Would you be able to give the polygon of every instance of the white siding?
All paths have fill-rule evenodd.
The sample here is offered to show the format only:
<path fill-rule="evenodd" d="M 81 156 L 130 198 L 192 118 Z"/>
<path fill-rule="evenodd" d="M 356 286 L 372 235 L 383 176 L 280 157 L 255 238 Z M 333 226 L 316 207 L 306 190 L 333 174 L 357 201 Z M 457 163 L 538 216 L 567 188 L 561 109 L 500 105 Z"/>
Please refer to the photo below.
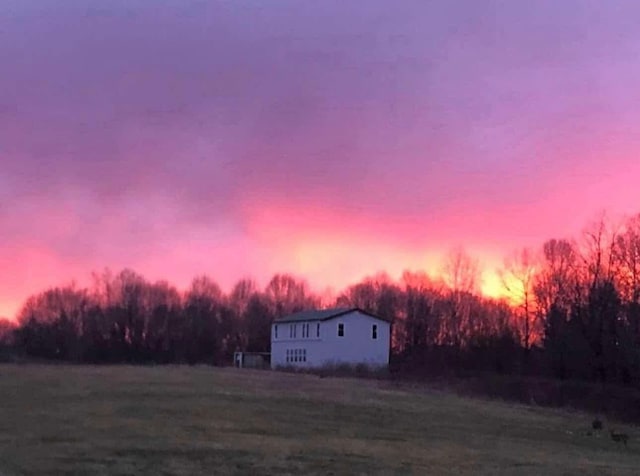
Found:
<path fill-rule="evenodd" d="M 343 363 L 352 364 L 364 363 L 373 366 L 387 366 L 389 362 L 390 336 L 390 323 L 355 311 L 344 315 L 324 321 L 308 321 L 292 323 L 276 323 L 272 326 L 271 347 L 271 359 L 272 367 L 284 366 L 317 367 L 329 364 L 339 364 Z M 344 324 L 344 337 L 338 336 L 338 324 Z M 372 339 L 373 325 L 377 326 L 377 339 Z M 294 357 L 294 361 L 287 361 L 287 351 Z M 309 325 L 309 333 L 308 338 L 305 331 L 305 325 Z M 320 327 L 320 337 L 316 336 L 318 323 Z M 275 335 L 276 331 L 277 325 L 277 340 Z"/>

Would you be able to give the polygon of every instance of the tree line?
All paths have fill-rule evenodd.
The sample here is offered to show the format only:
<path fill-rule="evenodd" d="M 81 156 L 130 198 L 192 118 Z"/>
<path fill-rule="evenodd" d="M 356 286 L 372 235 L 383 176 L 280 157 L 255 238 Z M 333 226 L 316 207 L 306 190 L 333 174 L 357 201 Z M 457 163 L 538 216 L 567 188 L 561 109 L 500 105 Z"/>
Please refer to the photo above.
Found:
<path fill-rule="evenodd" d="M 235 350 L 268 351 L 270 344 L 270 326 L 275 317 L 319 305 L 318 299 L 308 290 L 305 282 L 283 274 L 275 275 L 264 290 L 258 290 L 254 281 L 247 279 L 239 281 L 227 296 L 214 281 L 205 275 L 195 278 L 186 292 L 182 293 L 166 281 L 150 282 L 132 270 L 126 269 L 116 274 L 108 270 L 92 275 L 92 285 L 84 288 L 73 285 L 51 288 L 28 298 L 18 315 L 16 327 L 5 338 L 10 337 L 12 346 L 30 357 L 68 361 L 99 363 L 202 363 L 221 364 L 229 361 Z"/>
<path fill-rule="evenodd" d="M 591 223 L 578 238 L 548 240 L 537 249 L 524 249 L 509 255 L 500 271 L 506 298 L 489 300 L 480 293 L 481 265 L 461 248 L 449 253 L 437 278 L 422 272 L 406 271 L 398 281 L 382 273 L 348 287 L 332 300 L 314 294 L 304 280 L 285 274 L 276 274 L 262 290 L 250 279 L 242 279 L 227 294 L 208 276 L 197 277 L 183 293 L 167 282 L 150 282 L 132 270 L 95 272 L 90 287 L 68 286 L 51 288 L 29 298 L 20 310 L 16 325 L 0 322 L 0 340 L 5 348 L 35 358 L 98 363 L 229 363 L 235 350 L 269 352 L 271 323 L 277 317 L 313 307 L 353 306 L 393 319 L 392 334 L 393 361 L 404 368 L 433 369 L 447 368 L 549 376 L 560 378 L 637 385 L 640 380 L 640 214 L 615 226 L 604 217 Z"/>

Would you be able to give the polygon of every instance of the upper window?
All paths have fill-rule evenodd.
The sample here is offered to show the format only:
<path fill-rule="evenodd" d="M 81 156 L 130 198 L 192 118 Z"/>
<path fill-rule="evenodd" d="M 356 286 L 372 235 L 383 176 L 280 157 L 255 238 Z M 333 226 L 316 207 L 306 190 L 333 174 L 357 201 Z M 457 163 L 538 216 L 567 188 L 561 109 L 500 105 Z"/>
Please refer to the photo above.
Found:
<path fill-rule="evenodd" d="M 377 339 L 377 325 L 374 324 L 372 327 L 372 339 Z"/>
<path fill-rule="evenodd" d="M 277 339 L 278 337 L 278 327 L 276 324 L 274 327 L 274 338 Z"/>
<path fill-rule="evenodd" d="M 339 323 L 338 326 L 338 335 L 339 337 L 343 337 L 344 335 L 344 325 L 343 323 Z"/>
<path fill-rule="evenodd" d="M 319 339 L 320 335 L 320 323 L 317 323 L 317 336 Z"/>

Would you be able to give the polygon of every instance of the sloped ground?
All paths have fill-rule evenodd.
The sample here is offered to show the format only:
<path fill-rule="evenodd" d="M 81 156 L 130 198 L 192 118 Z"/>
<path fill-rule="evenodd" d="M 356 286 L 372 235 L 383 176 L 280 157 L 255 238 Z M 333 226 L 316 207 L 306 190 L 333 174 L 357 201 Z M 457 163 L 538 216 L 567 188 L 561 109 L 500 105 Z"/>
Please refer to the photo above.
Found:
<path fill-rule="evenodd" d="M 218 474 L 584 474 L 638 474 L 640 470 L 640 441 L 635 440 L 636 429 L 620 425 L 610 426 L 630 434 L 629 447 L 614 443 L 607 434 L 587 436 L 591 421 L 588 415 L 462 398 L 422 387 L 392 386 L 386 382 L 204 367 L 7 366 L 0 366 L 0 475 L 129 474 L 169 475 Z"/>

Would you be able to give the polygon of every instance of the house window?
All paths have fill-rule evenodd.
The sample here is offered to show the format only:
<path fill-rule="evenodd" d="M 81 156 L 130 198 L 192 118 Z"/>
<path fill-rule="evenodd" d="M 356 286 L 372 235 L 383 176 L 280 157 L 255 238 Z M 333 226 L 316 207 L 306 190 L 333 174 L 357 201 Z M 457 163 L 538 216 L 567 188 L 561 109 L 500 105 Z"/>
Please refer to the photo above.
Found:
<path fill-rule="evenodd" d="M 293 338 L 293 324 L 290 324 L 289 327 L 290 333 L 289 331 L 290 337 L 291 338 Z"/>
<path fill-rule="evenodd" d="M 276 324 L 274 327 L 274 338 L 277 339 L 278 339 L 278 327 Z"/>
<path fill-rule="evenodd" d="M 295 323 L 293 326 L 293 338 L 296 338 L 297 330 L 297 326 Z"/>
<path fill-rule="evenodd" d="M 338 335 L 339 337 L 343 337 L 344 335 L 344 325 L 343 323 L 339 323 L 338 326 Z"/>
<path fill-rule="evenodd" d="M 320 336 L 320 323 L 317 323 L 317 338 L 321 337 Z"/>
<path fill-rule="evenodd" d="M 286 352 L 286 361 L 287 363 L 290 362 L 290 349 L 287 349 Z"/>
<path fill-rule="evenodd" d="M 306 362 L 307 358 L 306 360 L 306 349 L 302 349 L 303 361 L 304 362 Z"/>
<path fill-rule="evenodd" d="M 377 339 L 377 325 L 374 324 L 372 327 L 372 339 Z"/>

